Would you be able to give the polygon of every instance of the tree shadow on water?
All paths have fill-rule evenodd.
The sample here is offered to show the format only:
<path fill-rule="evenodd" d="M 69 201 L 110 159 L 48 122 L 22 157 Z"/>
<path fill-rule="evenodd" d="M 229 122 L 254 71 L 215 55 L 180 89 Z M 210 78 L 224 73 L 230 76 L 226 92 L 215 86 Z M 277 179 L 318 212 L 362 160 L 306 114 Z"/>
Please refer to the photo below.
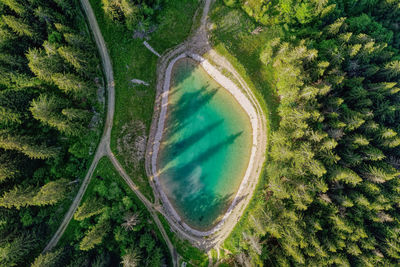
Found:
<path fill-rule="evenodd" d="M 168 172 L 173 168 L 175 173 L 181 174 L 190 173 L 195 167 L 200 165 L 210 159 L 213 155 L 217 154 L 220 150 L 226 146 L 230 145 L 244 132 L 242 131 L 235 134 L 233 134 L 228 137 L 224 140 L 210 147 L 188 162 L 182 166 L 176 167 L 170 167 L 163 169 L 161 169 L 160 174 L 162 175 L 163 172 Z M 169 165 L 167 164 L 172 160 L 172 156 L 169 161 L 163 162 L 164 167 L 165 166 Z"/>
<path fill-rule="evenodd" d="M 206 86 L 204 86 L 195 92 L 185 92 L 174 105 L 170 106 L 168 110 L 165 131 L 167 132 L 167 136 L 172 136 L 185 127 L 186 127 L 194 115 L 203 107 L 211 101 L 218 91 L 218 89 L 210 89 Z"/>
<path fill-rule="evenodd" d="M 218 127 L 220 125 L 224 122 L 223 121 L 222 119 L 218 121 L 217 121 L 206 126 L 202 129 L 201 130 L 196 132 L 188 137 L 181 140 L 169 143 L 164 147 L 165 150 L 172 151 L 172 156 L 176 156 L 178 153 L 182 153 L 198 142 L 208 134 Z"/>
<path fill-rule="evenodd" d="M 220 126 L 224 121 L 223 119 L 217 120 L 213 117 L 202 120 L 194 121 L 199 110 L 209 103 L 215 96 L 219 88 L 210 88 L 210 82 L 205 83 L 199 88 L 190 88 L 186 91 L 179 92 L 186 84 L 190 85 L 189 81 L 184 85 L 185 79 L 190 77 L 191 72 L 183 72 L 181 73 L 174 73 L 174 84 L 171 86 L 169 96 L 173 95 L 176 100 L 173 104 L 168 106 L 168 111 L 165 126 L 165 145 L 163 148 L 169 155 L 163 160 L 160 172 L 160 179 L 165 179 L 166 193 L 184 220 L 190 225 L 201 230 L 205 230 L 212 227 L 223 211 L 227 209 L 232 201 L 234 196 L 233 194 L 219 194 L 218 189 L 206 184 L 219 184 L 209 180 L 217 177 L 212 175 L 215 170 L 204 170 L 204 164 L 210 160 L 224 148 L 234 143 L 237 138 L 244 132 L 238 132 L 230 135 L 224 139 L 209 147 L 206 147 L 191 159 L 188 159 L 180 165 L 174 166 L 168 164 L 180 154 L 186 151 L 190 148 L 196 145 L 211 132 Z M 200 129 L 183 138 L 175 138 L 173 137 L 186 127 L 190 127 L 194 123 L 202 123 L 195 127 Z M 226 184 L 228 188 L 232 184 Z M 219 166 L 221 169 L 225 166 Z"/>
<path fill-rule="evenodd" d="M 232 195 L 230 194 L 223 196 L 217 195 L 212 191 L 208 189 L 205 183 L 209 178 L 207 174 L 203 172 L 200 165 L 209 160 L 224 147 L 233 143 L 243 132 L 237 132 L 239 133 L 233 134 L 222 141 L 209 148 L 199 155 L 182 166 L 170 167 L 161 171 L 160 176 L 161 180 L 165 176 L 169 177 L 168 185 L 170 198 L 172 196 L 178 206 L 180 211 L 184 213 L 184 217 L 189 219 L 189 222 L 195 226 L 208 226 L 212 224 L 214 220 L 218 218 L 222 210 L 226 209 L 228 204 L 232 201 Z"/>
<path fill-rule="evenodd" d="M 223 195 L 218 194 L 213 191 L 208 189 L 204 186 L 198 186 L 189 182 L 187 183 L 182 183 L 171 192 L 175 198 L 174 202 L 178 209 L 180 214 L 189 225 L 198 229 L 199 230 L 207 230 L 211 228 L 222 219 L 223 214 L 225 213 L 231 204 L 237 192 Z M 242 201 L 247 196 L 245 195 L 238 197 L 236 205 Z M 202 176 L 198 179 L 201 181 L 207 178 Z M 226 186 L 230 186 L 228 183 Z"/>
<path fill-rule="evenodd" d="M 202 192 L 198 194 L 192 195 L 192 197 L 182 197 L 179 202 L 185 206 L 180 209 L 183 214 L 185 220 L 192 226 L 202 229 L 206 229 L 212 227 L 217 218 L 221 215 L 221 211 L 222 212 L 228 208 L 233 199 L 233 194 L 227 194 L 223 196 L 215 193 L 210 190 L 202 190 Z M 182 190 L 187 190 L 187 188 L 182 188 Z M 181 195 L 176 195 L 179 197 Z"/>

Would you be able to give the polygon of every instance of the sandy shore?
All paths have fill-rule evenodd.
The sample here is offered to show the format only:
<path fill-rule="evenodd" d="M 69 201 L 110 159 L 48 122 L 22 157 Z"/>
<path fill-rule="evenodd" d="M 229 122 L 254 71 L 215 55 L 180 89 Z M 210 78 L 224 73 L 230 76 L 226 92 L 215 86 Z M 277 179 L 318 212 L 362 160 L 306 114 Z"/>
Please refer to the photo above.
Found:
<path fill-rule="evenodd" d="M 163 54 L 158 62 L 157 71 L 157 89 L 154 110 L 153 120 L 150 130 L 145 160 L 146 171 L 155 195 L 155 207 L 167 219 L 172 231 L 180 237 L 189 241 L 195 246 L 206 251 L 219 246 L 229 235 L 239 220 L 252 197 L 262 171 L 265 158 L 267 143 L 267 127 L 265 114 L 252 91 L 230 62 L 213 50 L 208 42 L 207 31 L 207 16 L 212 0 L 205 0 L 205 5 L 201 17 L 201 24 L 185 42 Z M 167 111 L 168 97 L 172 68 L 176 61 L 184 57 L 191 57 L 198 61 L 207 73 L 211 76 L 223 87 L 231 93 L 248 113 L 251 121 L 253 132 L 253 144 L 248 168 L 232 203 L 220 221 L 212 229 L 203 232 L 192 228 L 183 222 L 169 201 L 158 180 L 157 168 L 157 159 Z M 222 70 L 229 73 L 229 78 L 222 74 Z M 161 198 L 163 205 L 158 204 Z"/>
<path fill-rule="evenodd" d="M 197 236 L 208 236 L 213 234 L 221 228 L 233 210 L 246 189 L 253 169 L 256 168 L 255 163 L 255 159 L 257 147 L 257 131 L 259 131 L 259 127 L 256 110 L 251 102 L 237 86 L 237 85 L 224 75 L 215 67 L 209 62 L 198 54 L 188 53 L 182 53 L 170 61 L 170 62 L 166 70 L 163 90 L 161 96 L 161 109 L 153 145 L 153 153 L 151 159 L 151 166 L 155 184 L 165 207 L 172 216 L 189 232 Z M 249 163 L 239 188 L 231 204 L 222 218 L 213 228 L 207 231 L 200 231 L 193 228 L 186 224 L 178 214 L 166 195 L 159 181 L 159 176 L 157 166 L 157 159 L 164 130 L 164 125 L 168 107 L 168 100 L 172 69 L 176 61 L 185 57 L 190 57 L 199 62 L 200 64 L 209 75 L 224 88 L 230 92 L 247 113 L 251 123 L 253 140 Z"/>

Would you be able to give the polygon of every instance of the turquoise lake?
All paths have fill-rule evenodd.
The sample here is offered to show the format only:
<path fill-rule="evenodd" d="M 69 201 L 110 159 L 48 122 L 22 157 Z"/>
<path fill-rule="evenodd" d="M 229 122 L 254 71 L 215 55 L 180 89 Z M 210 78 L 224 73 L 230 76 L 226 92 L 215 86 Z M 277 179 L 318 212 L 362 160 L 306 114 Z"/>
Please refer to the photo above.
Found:
<path fill-rule="evenodd" d="M 168 109 L 163 136 L 157 162 L 157 166 L 160 173 L 159 180 L 164 191 L 177 212 L 186 223 L 193 228 L 204 231 L 213 227 L 228 208 L 236 194 L 249 163 L 252 143 L 252 130 L 250 120 L 246 112 L 229 92 L 212 79 L 196 61 L 188 58 L 184 58 L 177 61 L 174 65 L 171 77 L 171 85 L 168 102 Z"/>

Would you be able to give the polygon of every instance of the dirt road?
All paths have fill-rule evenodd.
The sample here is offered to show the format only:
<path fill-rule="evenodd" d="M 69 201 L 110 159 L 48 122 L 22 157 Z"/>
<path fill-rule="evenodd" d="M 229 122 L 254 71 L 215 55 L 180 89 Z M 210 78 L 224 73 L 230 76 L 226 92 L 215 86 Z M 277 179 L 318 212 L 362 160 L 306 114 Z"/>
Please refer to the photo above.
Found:
<path fill-rule="evenodd" d="M 93 160 L 86 175 L 80 188 L 67 213 L 66 213 L 62 222 L 55 234 L 45 248 L 44 252 L 52 249 L 58 242 L 68 225 L 81 201 L 89 183 L 93 173 L 100 159 L 110 152 L 110 137 L 113 120 L 114 112 L 115 95 L 113 74 L 111 62 L 104 40 L 102 36 L 93 12 L 89 3 L 88 0 L 81 0 L 81 4 L 89 22 L 89 26 L 92 32 L 101 57 L 103 68 L 107 83 L 107 93 L 108 97 L 107 102 L 107 114 L 103 134 L 94 156 Z"/>
<path fill-rule="evenodd" d="M 43 252 L 48 251 L 55 247 L 66 229 L 80 203 L 85 192 L 90 182 L 93 173 L 100 159 L 104 156 L 108 156 L 117 170 L 131 189 L 145 205 L 153 218 L 163 237 L 166 242 L 172 258 L 173 266 L 178 266 L 178 255 L 175 248 L 169 239 L 156 213 L 156 210 L 151 202 L 141 194 L 137 186 L 133 183 L 111 151 L 110 146 L 110 140 L 114 114 L 115 104 L 115 92 L 114 79 L 111 61 L 108 52 L 106 45 L 98 25 L 93 11 L 88 0 L 81 0 L 81 5 L 86 15 L 90 28 L 92 32 L 101 57 L 103 68 L 107 83 L 107 93 L 108 97 L 107 102 L 107 114 L 103 134 L 89 169 L 77 194 L 63 220 L 59 227 L 45 248 Z"/>
<path fill-rule="evenodd" d="M 246 196 L 244 199 L 225 223 L 223 228 L 214 235 L 205 238 L 194 235 L 186 230 L 177 222 L 173 220 L 165 210 L 160 207 L 157 194 L 156 199 L 154 204 L 149 201 L 140 191 L 112 153 L 110 147 L 110 140 L 114 114 L 115 102 L 115 94 L 114 81 L 111 61 L 103 38 L 98 25 L 93 11 L 88 0 L 80 0 L 83 9 L 86 14 L 90 28 L 93 33 L 102 61 L 105 75 L 107 80 L 107 92 L 108 96 L 107 107 L 107 115 L 103 135 L 89 169 L 79 190 L 75 198 L 58 229 L 44 250 L 44 252 L 50 250 L 56 246 L 62 235 L 67 227 L 80 203 L 89 183 L 93 173 L 99 161 L 103 156 L 107 156 L 121 176 L 131 189 L 144 204 L 148 210 L 166 242 L 172 258 L 173 266 L 178 266 L 178 255 L 157 215 L 157 211 L 163 214 L 177 234 L 186 239 L 198 247 L 208 250 L 217 245 L 222 243 L 232 230 L 250 200 L 259 176 L 260 169 L 255 170 L 254 177 L 246 192 Z M 236 80 L 241 84 L 242 88 L 253 102 L 259 114 L 260 125 L 263 125 L 257 138 L 261 139 L 261 146 L 265 145 L 265 117 L 251 90 L 240 76 L 230 64 L 228 61 L 213 51 L 208 42 L 206 25 L 208 13 L 211 4 L 213 0 L 205 0 L 200 26 L 188 40 L 162 56 L 158 62 L 157 71 L 157 94 L 153 121 L 157 121 L 160 101 L 160 94 L 163 82 L 165 77 L 163 75 L 170 61 L 179 54 L 186 52 L 193 52 L 201 54 L 208 52 L 212 56 L 213 62 L 231 72 Z M 151 156 L 151 140 L 149 143 L 146 155 L 146 169 L 150 178 L 152 176 L 151 168 L 147 157 Z M 264 151 L 257 156 L 260 163 L 264 162 Z M 153 138 L 155 133 L 154 124 L 152 127 L 149 140 Z M 157 191 L 151 179 L 150 181 L 155 192 Z"/>

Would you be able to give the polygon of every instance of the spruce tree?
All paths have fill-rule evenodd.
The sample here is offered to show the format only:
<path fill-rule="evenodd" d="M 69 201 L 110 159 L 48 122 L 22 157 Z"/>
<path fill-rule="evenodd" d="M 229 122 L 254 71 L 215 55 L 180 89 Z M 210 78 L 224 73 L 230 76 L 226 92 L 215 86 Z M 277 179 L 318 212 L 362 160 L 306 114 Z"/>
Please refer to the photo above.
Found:
<path fill-rule="evenodd" d="M 76 212 L 75 211 L 74 218 L 76 220 L 81 221 L 85 219 L 99 214 L 103 212 L 105 208 L 105 207 L 99 200 L 91 198 L 91 199 L 86 200 L 82 205 L 80 205 Z"/>
<path fill-rule="evenodd" d="M 20 36 L 27 36 L 32 38 L 36 37 L 35 36 L 34 32 L 30 25 L 27 24 L 27 23 L 20 19 L 10 15 L 4 15 L 3 14 L 2 19 L 7 25 L 9 27 L 17 34 Z"/>
<path fill-rule="evenodd" d="M 31 234 L 25 233 L 14 237 L 10 237 L 5 240 L 8 242 L 3 242 L 0 246 L 0 264 L 3 266 L 17 266 L 22 263 L 23 257 L 27 255 L 34 246 L 35 244 L 35 239 Z"/>
<path fill-rule="evenodd" d="M 57 251 L 48 252 L 39 255 L 34 261 L 31 265 L 31 267 L 51 267 L 56 266 L 61 256 L 61 254 L 62 250 L 55 250 Z"/>
<path fill-rule="evenodd" d="M 59 149 L 55 147 L 49 146 L 42 144 L 36 145 L 32 137 L 19 135 L 10 133 L 6 131 L 2 130 L 0 133 L 0 147 L 6 150 L 15 150 L 20 152 L 24 154 L 33 159 L 44 159 L 53 158 L 57 157 L 59 153 Z"/>
<path fill-rule="evenodd" d="M 11 190 L 9 191 L 4 193 L 2 197 L 0 199 L 0 205 L 1 207 L 10 208 L 16 208 L 17 210 L 23 207 L 25 207 L 33 204 L 33 200 L 36 195 L 38 191 L 39 190 L 33 187 L 26 187 L 16 186 Z"/>
<path fill-rule="evenodd" d="M 104 237 L 106 236 L 109 230 L 109 226 L 107 221 L 103 221 L 105 222 L 100 222 L 98 223 L 89 230 L 81 241 L 79 245 L 80 250 L 87 251 L 93 249 L 94 247 L 102 242 Z"/>
<path fill-rule="evenodd" d="M 36 195 L 33 197 L 32 201 L 32 205 L 41 206 L 48 205 L 52 205 L 58 202 L 64 198 L 68 189 L 68 180 L 64 179 L 60 179 L 58 180 L 49 182 L 40 188 Z"/>

